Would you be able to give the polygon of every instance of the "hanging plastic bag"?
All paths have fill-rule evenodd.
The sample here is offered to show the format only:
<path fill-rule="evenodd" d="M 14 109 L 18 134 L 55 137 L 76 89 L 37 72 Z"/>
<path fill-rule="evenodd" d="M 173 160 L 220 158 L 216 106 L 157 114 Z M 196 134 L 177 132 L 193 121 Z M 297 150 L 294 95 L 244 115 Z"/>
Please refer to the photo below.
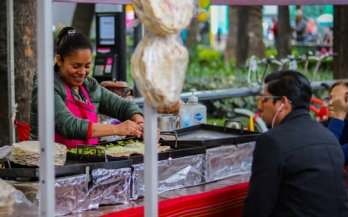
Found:
<path fill-rule="evenodd" d="M 188 63 L 188 50 L 174 39 L 174 38 L 168 35 L 155 35 L 150 33 L 144 37 L 137 47 L 131 58 L 131 69 L 132 75 L 140 92 L 150 105 L 155 107 L 162 106 L 166 106 L 174 103 L 178 101 L 182 90 Z"/>
<path fill-rule="evenodd" d="M 188 26 L 192 19 L 195 7 L 194 6 L 194 0 L 134 0 L 132 1 L 135 12 L 147 30 L 155 34 L 161 35 L 170 34 L 174 34 L 182 30 Z"/>

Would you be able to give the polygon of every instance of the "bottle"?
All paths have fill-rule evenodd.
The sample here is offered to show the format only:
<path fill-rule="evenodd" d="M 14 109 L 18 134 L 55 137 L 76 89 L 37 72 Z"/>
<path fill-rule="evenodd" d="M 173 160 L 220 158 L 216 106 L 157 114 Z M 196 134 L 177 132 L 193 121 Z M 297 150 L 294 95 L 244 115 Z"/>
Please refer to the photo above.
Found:
<path fill-rule="evenodd" d="M 192 96 L 190 96 L 187 102 L 187 103 L 182 105 L 179 111 L 180 121 L 180 126 L 181 128 L 199 124 L 204 123 L 206 123 L 206 117 L 207 111 L 206 106 L 203 105 L 198 103 L 198 99 L 199 98 L 194 95 L 195 89 L 191 89 L 192 93 Z"/>

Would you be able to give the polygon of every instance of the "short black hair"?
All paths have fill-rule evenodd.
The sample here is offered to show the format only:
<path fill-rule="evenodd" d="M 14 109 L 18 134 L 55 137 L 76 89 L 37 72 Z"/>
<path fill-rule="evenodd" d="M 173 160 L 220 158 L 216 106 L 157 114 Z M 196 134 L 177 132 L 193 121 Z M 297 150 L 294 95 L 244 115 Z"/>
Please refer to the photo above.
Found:
<path fill-rule="evenodd" d="M 306 76 L 299 72 L 291 70 L 279 70 L 281 71 L 276 71 L 266 76 L 265 83 L 268 84 L 268 89 L 267 87 L 268 92 L 275 96 L 285 96 L 291 101 L 292 109 L 304 108 L 309 110 L 310 105 L 310 101 L 312 94 L 312 90 L 311 85 L 309 81 Z"/>
<path fill-rule="evenodd" d="M 93 53 L 93 49 L 91 43 L 88 38 L 81 34 L 76 32 L 75 28 L 71 26 L 66 26 L 68 27 L 63 27 L 60 31 L 58 35 L 57 44 L 57 55 L 60 55 L 61 60 L 64 61 L 64 58 L 71 55 L 78 50 L 83 49 L 90 49 Z M 59 67 L 56 62 L 54 69 L 55 72 L 59 72 Z"/>

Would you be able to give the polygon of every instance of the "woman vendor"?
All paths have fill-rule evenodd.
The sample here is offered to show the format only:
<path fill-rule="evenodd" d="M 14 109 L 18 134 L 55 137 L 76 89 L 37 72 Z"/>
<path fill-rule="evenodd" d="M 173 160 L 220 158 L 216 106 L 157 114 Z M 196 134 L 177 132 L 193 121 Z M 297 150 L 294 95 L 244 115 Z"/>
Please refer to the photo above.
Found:
<path fill-rule="evenodd" d="M 345 158 L 345 165 L 348 165 L 348 122 L 347 118 L 348 110 L 348 81 L 338 81 L 334 83 L 331 87 L 329 91 L 329 97 L 325 98 L 328 103 L 328 113 L 329 121 L 328 128 L 335 136 L 339 141 L 341 145 Z"/>
<path fill-rule="evenodd" d="M 98 137 L 113 135 L 125 136 L 126 135 L 133 135 L 137 137 L 143 136 L 144 126 L 143 112 L 137 105 L 132 102 L 122 98 L 101 86 L 95 79 L 88 76 L 91 70 L 92 56 L 92 46 L 88 38 L 79 33 L 77 33 L 73 27 L 65 27 L 60 31 L 58 36 L 56 62 L 54 68 L 54 85 L 55 119 L 55 142 L 64 144 L 69 148 L 73 148 L 80 144 L 98 144 Z M 36 74 L 34 79 L 31 106 L 30 123 L 30 140 L 38 140 L 38 87 L 38 80 Z M 99 112 L 114 118 L 124 121 L 119 125 L 101 124 L 97 123 L 97 115 Z"/>

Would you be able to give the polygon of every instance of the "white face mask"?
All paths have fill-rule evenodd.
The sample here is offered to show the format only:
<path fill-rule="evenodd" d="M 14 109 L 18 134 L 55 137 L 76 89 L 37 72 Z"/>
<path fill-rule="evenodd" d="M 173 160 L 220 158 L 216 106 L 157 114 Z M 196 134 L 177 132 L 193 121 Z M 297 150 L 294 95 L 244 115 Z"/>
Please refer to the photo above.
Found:
<path fill-rule="evenodd" d="M 272 121 L 272 123 L 271 127 L 273 128 L 274 127 L 274 123 L 277 116 L 280 111 L 284 106 L 284 103 L 282 103 L 278 109 Z"/>

